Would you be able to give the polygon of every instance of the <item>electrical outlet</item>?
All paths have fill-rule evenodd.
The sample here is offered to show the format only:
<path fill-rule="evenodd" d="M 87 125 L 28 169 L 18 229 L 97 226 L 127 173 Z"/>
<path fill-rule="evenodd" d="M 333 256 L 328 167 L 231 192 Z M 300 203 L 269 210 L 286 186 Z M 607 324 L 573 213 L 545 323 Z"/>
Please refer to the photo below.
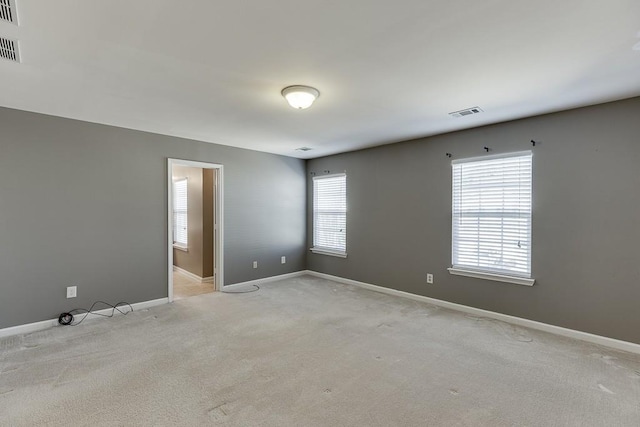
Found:
<path fill-rule="evenodd" d="M 281 264 L 285 264 L 286 262 L 286 258 L 287 257 L 283 256 L 281 258 Z"/>
<path fill-rule="evenodd" d="M 253 268 L 256 269 L 258 268 L 258 263 L 257 261 L 253 261 Z"/>
<path fill-rule="evenodd" d="M 428 273 L 427 276 L 427 283 L 429 284 L 433 284 L 433 274 Z"/>
<path fill-rule="evenodd" d="M 66 298 L 73 298 L 77 297 L 77 286 L 71 286 L 66 288 Z"/>

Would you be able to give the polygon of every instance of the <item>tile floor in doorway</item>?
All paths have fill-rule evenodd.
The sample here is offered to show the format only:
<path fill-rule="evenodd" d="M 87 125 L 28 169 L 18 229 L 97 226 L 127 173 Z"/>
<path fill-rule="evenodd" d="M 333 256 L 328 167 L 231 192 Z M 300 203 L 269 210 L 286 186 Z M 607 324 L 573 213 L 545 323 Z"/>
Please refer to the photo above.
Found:
<path fill-rule="evenodd" d="M 173 274 L 174 300 L 177 300 L 189 297 L 214 292 L 214 283 L 200 283 L 180 272 L 174 270 Z"/>

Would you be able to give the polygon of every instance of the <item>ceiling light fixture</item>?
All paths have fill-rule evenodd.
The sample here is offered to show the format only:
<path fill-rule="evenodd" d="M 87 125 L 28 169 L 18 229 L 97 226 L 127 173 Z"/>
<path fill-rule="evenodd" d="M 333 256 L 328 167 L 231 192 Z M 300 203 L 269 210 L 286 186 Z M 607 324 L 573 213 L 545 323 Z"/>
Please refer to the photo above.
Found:
<path fill-rule="evenodd" d="M 312 87 L 299 85 L 285 87 L 282 91 L 281 94 L 287 101 L 291 107 L 298 109 L 305 109 L 310 107 L 320 94 L 318 90 Z"/>

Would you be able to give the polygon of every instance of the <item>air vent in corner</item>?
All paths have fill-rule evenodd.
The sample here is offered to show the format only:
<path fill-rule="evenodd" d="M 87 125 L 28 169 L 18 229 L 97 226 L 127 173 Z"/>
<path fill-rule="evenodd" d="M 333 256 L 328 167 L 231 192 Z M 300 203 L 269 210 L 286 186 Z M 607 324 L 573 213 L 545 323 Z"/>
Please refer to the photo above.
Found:
<path fill-rule="evenodd" d="M 452 117 L 462 117 L 471 115 L 483 112 L 483 110 L 478 107 L 471 107 L 471 108 L 449 113 Z"/>
<path fill-rule="evenodd" d="M 12 23 L 17 25 L 18 23 L 16 9 L 15 4 L 15 0 L 0 0 L 0 20 Z"/>
<path fill-rule="evenodd" d="M 8 39 L 0 36 L 0 57 L 9 60 L 16 62 L 20 62 L 18 43 L 16 40 Z"/>

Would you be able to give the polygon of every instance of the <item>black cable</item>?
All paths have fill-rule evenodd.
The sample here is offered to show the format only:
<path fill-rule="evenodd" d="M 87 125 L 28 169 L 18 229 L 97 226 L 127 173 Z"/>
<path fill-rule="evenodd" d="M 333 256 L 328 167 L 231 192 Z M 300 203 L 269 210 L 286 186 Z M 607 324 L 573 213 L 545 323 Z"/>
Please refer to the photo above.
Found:
<path fill-rule="evenodd" d="M 255 285 L 253 285 L 256 289 L 245 291 L 227 291 L 221 290 L 222 293 L 235 294 L 241 294 L 255 292 L 259 290 L 260 290 L 260 288 L 259 286 L 254 284 Z"/>
<path fill-rule="evenodd" d="M 95 301 L 88 310 L 83 308 L 74 309 L 60 315 L 58 321 L 62 325 L 76 326 L 81 323 L 91 314 L 109 318 L 113 317 L 116 311 L 124 315 L 126 315 L 134 310 L 130 304 L 126 302 L 119 302 L 115 305 L 112 305 L 103 301 Z M 111 314 L 104 314 L 93 312 L 94 307 L 98 304 L 102 304 L 112 308 Z M 85 314 L 78 322 L 74 323 L 75 318 L 74 314 L 76 315 Z M 124 311 L 120 310 L 119 306 L 128 306 L 130 310 L 128 311 Z"/>

